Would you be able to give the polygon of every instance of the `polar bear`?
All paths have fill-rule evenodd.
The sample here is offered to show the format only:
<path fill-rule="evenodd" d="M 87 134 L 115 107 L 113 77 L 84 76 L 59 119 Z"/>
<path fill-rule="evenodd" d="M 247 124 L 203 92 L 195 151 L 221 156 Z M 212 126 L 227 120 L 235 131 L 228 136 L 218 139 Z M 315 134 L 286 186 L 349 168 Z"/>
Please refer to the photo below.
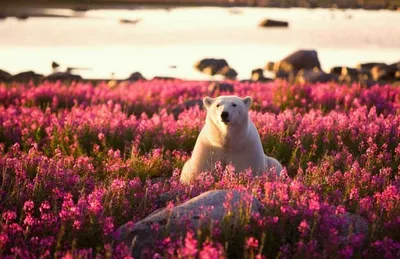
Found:
<path fill-rule="evenodd" d="M 218 160 L 224 165 L 231 163 L 237 172 L 243 171 L 250 168 L 254 174 L 259 174 L 273 167 L 276 169 L 277 176 L 281 174 L 282 166 L 276 159 L 265 155 L 263 149 L 259 134 L 254 124 L 249 117 L 248 110 L 252 103 L 252 98 L 249 96 L 242 98 L 230 95 L 231 96 L 220 96 L 216 98 L 204 97 L 203 103 L 207 110 L 206 121 L 197 139 L 191 158 L 184 164 L 180 178 L 180 181 L 185 184 L 189 184 L 199 173 L 206 171 L 211 171 L 215 168 L 215 164 Z"/>

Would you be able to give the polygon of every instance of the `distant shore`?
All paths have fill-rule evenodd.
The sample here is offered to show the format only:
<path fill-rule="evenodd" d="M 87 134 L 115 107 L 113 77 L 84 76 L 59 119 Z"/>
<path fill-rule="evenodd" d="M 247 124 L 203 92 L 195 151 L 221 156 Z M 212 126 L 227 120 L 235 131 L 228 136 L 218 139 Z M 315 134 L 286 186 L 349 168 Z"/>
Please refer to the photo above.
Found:
<path fill-rule="evenodd" d="M 283 1 L 279 0 L 119 0 L 115 1 L 109 0 L 92 0 L 88 1 L 68 0 L 40 0 L 36 1 L 24 0 L 3 0 L 0 4 L 0 9 L 3 10 L 6 8 L 57 8 L 70 9 L 80 11 L 84 11 L 96 9 L 129 9 L 152 8 L 164 8 L 204 6 L 239 7 L 264 7 L 287 8 L 322 8 L 345 9 L 354 9 L 377 10 L 385 9 L 388 10 L 400 10 L 400 0 L 371 0 L 367 1 L 361 0 L 290 0 Z"/>

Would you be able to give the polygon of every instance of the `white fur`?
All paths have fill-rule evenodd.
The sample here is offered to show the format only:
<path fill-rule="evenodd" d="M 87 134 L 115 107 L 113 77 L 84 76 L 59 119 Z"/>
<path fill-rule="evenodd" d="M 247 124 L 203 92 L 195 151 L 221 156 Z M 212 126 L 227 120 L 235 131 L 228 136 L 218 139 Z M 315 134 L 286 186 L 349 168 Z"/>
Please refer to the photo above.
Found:
<path fill-rule="evenodd" d="M 206 121 L 197 139 L 191 158 L 184 164 L 180 180 L 183 183 L 189 183 L 200 173 L 206 171 L 213 171 L 216 162 L 219 161 L 224 165 L 231 163 L 238 172 L 251 168 L 254 174 L 259 174 L 274 166 L 279 176 L 283 166 L 275 159 L 264 154 L 262 145 L 259 134 L 254 124 L 248 116 L 248 110 L 252 103 L 252 97 L 241 98 L 236 96 L 221 96 L 215 99 L 208 97 L 203 98 L 203 103 L 207 110 L 207 114 Z M 229 112 L 229 123 L 224 123 L 221 117 L 222 111 Z"/>

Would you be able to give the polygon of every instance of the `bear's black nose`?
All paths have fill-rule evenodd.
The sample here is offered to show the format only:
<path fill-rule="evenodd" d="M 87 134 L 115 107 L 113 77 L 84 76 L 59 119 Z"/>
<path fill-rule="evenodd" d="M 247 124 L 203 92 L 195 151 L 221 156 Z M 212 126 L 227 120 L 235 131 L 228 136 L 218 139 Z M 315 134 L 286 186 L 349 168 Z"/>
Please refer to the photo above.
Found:
<path fill-rule="evenodd" d="M 227 121 L 229 117 L 229 113 L 227 111 L 223 111 L 221 114 L 221 117 L 223 121 Z"/>

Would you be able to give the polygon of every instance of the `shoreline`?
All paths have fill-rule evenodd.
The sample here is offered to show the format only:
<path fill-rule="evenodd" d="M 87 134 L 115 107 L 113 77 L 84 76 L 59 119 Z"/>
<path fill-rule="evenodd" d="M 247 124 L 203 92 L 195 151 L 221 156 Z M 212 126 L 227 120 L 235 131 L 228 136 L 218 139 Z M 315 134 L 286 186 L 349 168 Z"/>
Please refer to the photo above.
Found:
<path fill-rule="evenodd" d="M 325 1 L 318 3 L 311 1 L 299 1 L 295 0 L 291 1 L 265 0 L 218 0 L 217 2 L 214 0 L 134 0 L 120 0 L 116 1 L 104 0 L 95 0 L 90 2 L 82 3 L 78 1 L 69 0 L 61 1 L 51 0 L 43 1 L 35 1 L 33 4 L 32 1 L 24 0 L 15 1 L 5 0 L 0 3 L 0 9 L 3 10 L 17 8 L 21 10 L 22 5 L 24 9 L 34 8 L 41 9 L 68 9 L 85 12 L 90 10 L 109 9 L 157 9 L 191 7 L 224 7 L 228 8 L 241 7 L 270 8 L 302 8 L 315 9 L 319 8 L 324 9 L 340 9 L 344 10 L 349 9 L 376 10 L 385 10 L 400 11 L 400 0 L 378 1 L 369 1 L 367 2 L 354 0 L 344 1 Z M 0 14 L 5 15 L 1 11 Z"/>

